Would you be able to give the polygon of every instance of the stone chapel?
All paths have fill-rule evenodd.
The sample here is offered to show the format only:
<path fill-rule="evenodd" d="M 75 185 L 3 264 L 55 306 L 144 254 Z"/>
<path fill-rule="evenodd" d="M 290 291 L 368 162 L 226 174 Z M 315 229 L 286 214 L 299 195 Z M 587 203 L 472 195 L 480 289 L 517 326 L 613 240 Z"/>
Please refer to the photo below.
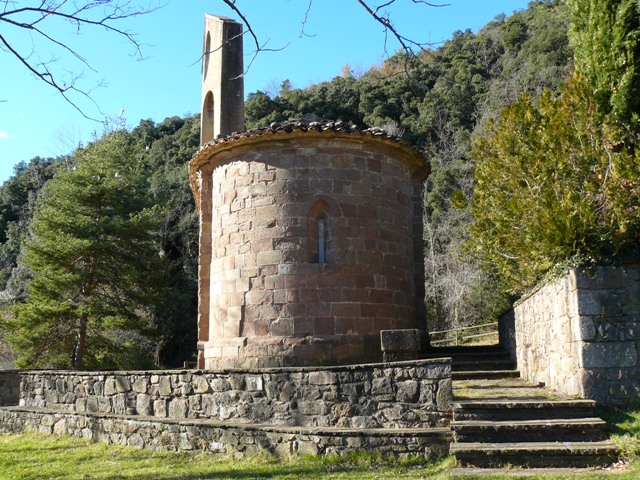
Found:
<path fill-rule="evenodd" d="M 205 22 L 204 51 L 202 65 L 202 118 L 201 147 L 190 163 L 190 176 L 200 221 L 198 344 L 199 368 L 245 368 L 356 363 L 381 360 L 380 330 L 426 328 L 424 308 L 424 272 L 422 208 L 423 184 L 429 172 L 429 164 L 416 149 L 378 129 L 363 130 L 347 124 L 311 117 L 248 131 L 244 127 L 244 107 L 242 25 L 229 19 L 207 15 Z"/>

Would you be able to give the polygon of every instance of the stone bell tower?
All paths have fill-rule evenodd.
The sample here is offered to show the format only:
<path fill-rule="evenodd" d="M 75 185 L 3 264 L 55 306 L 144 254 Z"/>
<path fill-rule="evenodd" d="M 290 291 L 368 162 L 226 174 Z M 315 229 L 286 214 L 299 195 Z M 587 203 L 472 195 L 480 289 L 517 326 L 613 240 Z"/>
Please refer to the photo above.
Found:
<path fill-rule="evenodd" d="M 207 14 L 205 17 L 204 42 L 202 61 L 202 83 L 201 146 L 222 135 L 228 135 L 234 132 L 244 131 L 243 26 L 231 19 Z"/>

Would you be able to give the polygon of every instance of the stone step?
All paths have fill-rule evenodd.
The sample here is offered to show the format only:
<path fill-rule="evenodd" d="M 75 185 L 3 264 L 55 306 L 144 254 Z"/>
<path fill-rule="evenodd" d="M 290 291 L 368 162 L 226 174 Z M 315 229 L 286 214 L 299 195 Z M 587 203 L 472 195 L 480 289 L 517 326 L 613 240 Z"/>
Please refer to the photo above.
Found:
<path fill-rule="evenodd" d="M 509 466 L 501 468 L 475 468 L 471 467 L 465 468 L 454 468 L 450 470 L 450 478 L 458 478 L 465 479 L 481 477 L 487 477 L 492 478 L 496 477 L 513 479 L 535 477 L 536 478 L 581 478 L 584 476 L 597 475 L 599 479 L 606 475 L 618 475 L 620 472 L 611 468 L 604 467 L 588 468 L 514 468 Z"/>
<path fill-rule="evenodd" d="M 476 399 L 465 401 L 454 400 L 452 403 L 453 415 L 453 421 L 474 420 L 481 420 L 498 421 L 509 420 L 513 421 L 522 420 L 549 419 L 569 419 L 593 417 L 594 401 L 581 399 L 573 400 L 544 400 L 536 399 L 532 400 L 494 399 Z"/>
<path fill-rule="evenodd" d="M 476 390 L 479 392 L 485 391 L 489 392 L 493 390 L 530 388 L 544 390 L 544 383 L 540 382 L 536 383 L 528 382 L 522 379 L 510 377 L 507 377 L 503 379 L 489 379 L 485 377 L 476 379 L 461 380 L 456 383 L 455 387 L 464 386 L 464 388 Z"/>
<path fill-rule="evenodd" d="M 519 370 L 511 369 L 506 370 L 500 370 L 480 371 L 476 370 L 460 371 L 452 371 L 452 380 L 458 380 L 483 379 L 491 380 L 493 379 L 514 378 L 519 378 L 520 374 Z"/>
<path fill-rule="evenodd" d="M 553 419 L 518 421 L 453 421 L 451 426 L 456 442 L 483 442 L 488 443 L 497 442 L 556 442 L 603 441 L 608 438 L 606 431 L 606 423 L 602 419 L 594 418 L 566 419 Z"/>
<path fill-rule="evenodd" d="M 493 359 L 489 358 L 467 359 L 457 359 L 456 357 L 452 357 L 452 371 L 485 371 L 506 370 L 515 369 L 515 364 L 510 358 L 501 358 Z"/>
<path fill-rule="evenodd" d="M 0 407 L 0 433 L 20 433 L 31 431 L 47 434 L 67 435 L 112 444 L 126 445 L 155 450 L 202 450 L 231 454 L 255 454 L 266 453 L 284 456 L 295 454 L 314 455 L 333 453 L 341 454 L 356 450 L 373 450 L 385 456 L 395 456 L 418 455 L 437 458 L 447 455 L 453 432 L 448 428 L 373 428 L 305 427 L 269 424 L 239 423 L 236 418 L 226 422 L 208 419 L 179 419 L 100 413 L 79 413 L 32 407 Z"/>
<path fill-rule="evenodd" d="M 422 352 L 419 356 L 426 358 L 435 358 L 450 357 L 456 359 L 465 359 L 488 358 L 511 358 L 508 352 L 502 350 L 480 351 L 473 351 L 469 350 L 460 352 L 450 351 L 434 351 Z"/>
<path fill-rule="evenodd" d="M 465 346 L 455 346 L 433 347 L 428 347 L 423 350 L 422 354 L 425 354 L 437 356 L 451 357 L 460 354 L 472 354 L 495 353 L 506 353 L 503 347 L 497 344 L 495 345 Z"/>
<path fill-rule="evenodd" d="M 489 467 L 512 466 L 535 468 L 546 467 L 572 468 L 599 467 L 610 465 L 615 461 L 618 453 L 617 447 L 612 442 L 530 442 L 508 443 L 496 443 L 458 442 L 451 445 L 450 454 L 455 455 L 458 465 L 484 468 Z"/>

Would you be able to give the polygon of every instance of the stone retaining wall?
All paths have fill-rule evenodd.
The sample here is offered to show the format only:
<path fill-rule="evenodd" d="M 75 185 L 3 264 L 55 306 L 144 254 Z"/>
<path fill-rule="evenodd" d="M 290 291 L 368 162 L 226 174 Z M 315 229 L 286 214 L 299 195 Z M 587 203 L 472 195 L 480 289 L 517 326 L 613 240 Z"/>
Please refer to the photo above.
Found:
<path fill-rule="evenodd" d="M 4 370 L 0 372 L 0 406 L 5 405 L 17 405 L 20 394 L 20 372 L 17 370 Z"/>
<path fill-rule="evenodd" d="M 639 398 L 640 390 L 640 266 L 627 266 L 618 268 L 608 267 L 575 270 L 553 283 L 544 286 L 515 306 L 515 336 L 518 367 L 522 376 L 528 380 L 540 382 L 562 392 L 591 398 L 603 404 L 620 404 Z"/>
<path fill-rule="evenodd" d="M 395 428 L 444 426 L 448 424 L 451 393 L 451 368 L 449 358 L 423 361 L 336 367 L 309 367 L 254 370 L 203 371 L 102 372 L 22 371 L 20 406 L 53 409 L 60 411 L 150 416 L 160 418 L 185 419 L 206 419 L 275 425 L 360 428 Z"/>
<path fill-rule="evenodd" d="M 130 418 L 106 414 L 81 414 L 48 412 L 11 407 L 0 410 L 0 433 L 19 433 L 31 431 L 47 434 L 69 435 L 94 441 L 157 450 L 206 451 L 231 454 L 248 454 L 269 453 L 281 456 L 295 455 L 344 454 L 355 450 L 373 451 L 382 455 L 400 458 L 407 456 L 441 457 L 447 455 L 452 432 L 447 428 L 418 429 L 354 430 L 324 428 L 284 427 L 227 423 L 223 424 L 208 420 L 180 420 L 139 417 Z"/>

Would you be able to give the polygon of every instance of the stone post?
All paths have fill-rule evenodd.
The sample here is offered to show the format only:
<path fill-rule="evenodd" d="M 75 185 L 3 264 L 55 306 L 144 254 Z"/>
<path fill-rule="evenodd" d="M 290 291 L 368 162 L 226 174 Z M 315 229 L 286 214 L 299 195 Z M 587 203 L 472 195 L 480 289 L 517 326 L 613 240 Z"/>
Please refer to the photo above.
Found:
<path fill-rule="evenodd" d="M 390 362 L 401 361 L 418 360 L 420 349 L 420 341 L 421 331 L 417 329 L 398 329 L 396 330 L 383 330 L 380 332 L 381 344 L 381 348 L 383 352 L 383 360 L 385 363 Z"/>

